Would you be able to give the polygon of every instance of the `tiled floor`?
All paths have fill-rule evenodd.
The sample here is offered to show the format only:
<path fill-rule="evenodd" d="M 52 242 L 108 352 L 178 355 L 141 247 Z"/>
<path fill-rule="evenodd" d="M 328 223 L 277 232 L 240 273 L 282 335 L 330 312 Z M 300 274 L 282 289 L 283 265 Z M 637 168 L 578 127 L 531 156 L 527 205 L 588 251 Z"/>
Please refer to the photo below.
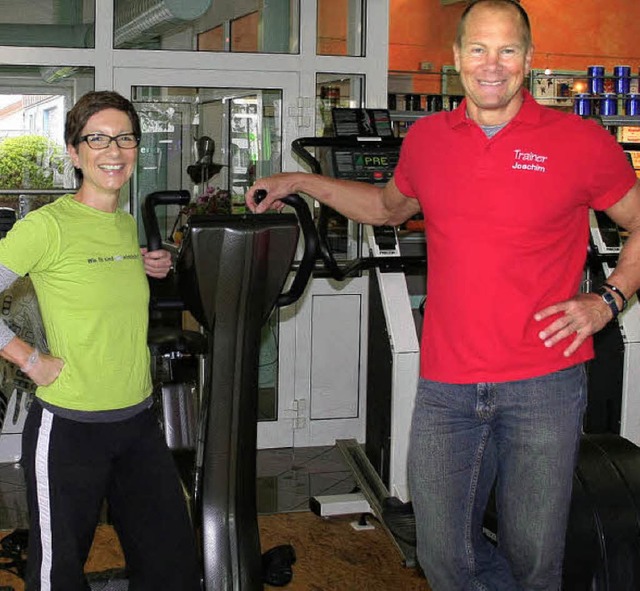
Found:
<path fill-rule="evenodd" d="M 257 499 L 258 513 L 263 514 L 308 510 L 308 498 L 319 495 L 352 493 L 356 486 L 354 476 L 343 460 L 341 452 L 335 447 L 312 447 L 310 448 L 259 450 L 257 456 Z"/>
<path fill-rule="evenodd" d="M 352 492 L 356 485 L 352 473 L 346 466 L 342 459 L 341 453 L 336 447 L 314 447 L 312 448 L 259 450 L 257 454 L 257 505 L 259 514 L 279 513 L 308 510 L 309 497 L 324 494 L 340 494 Z M 0 530 L 28 527 L 23 473 L 19 464 L 0 464 Z"/>

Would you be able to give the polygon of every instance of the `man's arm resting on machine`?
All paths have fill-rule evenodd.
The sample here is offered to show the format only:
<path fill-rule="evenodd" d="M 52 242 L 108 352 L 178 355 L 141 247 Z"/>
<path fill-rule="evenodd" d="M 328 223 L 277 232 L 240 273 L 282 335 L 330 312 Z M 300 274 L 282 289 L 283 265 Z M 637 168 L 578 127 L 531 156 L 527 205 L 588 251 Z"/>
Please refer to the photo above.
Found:
<path fill-rule="evenodd" d="M 397 187 L 392 178 L 384 188 L 367 183 L 337 179 L 321 175 L 306 173 L 281 173 L 257 181 L 248 191 L 245 200 L 248 207 L 256 213 L 261 213 L 271 208 L 280 209 L 279 199 L 291 193 L 305 193 L 325 205 L 334 209 L 346 217 L 358 222 L 374 225 L 398 225 L 411 217 L 421 210 L 418 200 L 405 196 Z M 260 189 L 267 191 L 267 197 L 259 204 L 254 203 L 254 192 Z"/>

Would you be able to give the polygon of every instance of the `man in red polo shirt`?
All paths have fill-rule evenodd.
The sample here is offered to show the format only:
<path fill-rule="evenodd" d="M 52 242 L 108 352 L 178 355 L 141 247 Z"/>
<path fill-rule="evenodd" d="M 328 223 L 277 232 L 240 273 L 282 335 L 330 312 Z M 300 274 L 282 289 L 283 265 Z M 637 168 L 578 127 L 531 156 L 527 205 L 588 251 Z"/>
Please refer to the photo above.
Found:
<path fill-rule="evenodd" d="M 585 362 L 593 357 L 592 336 L 613 318 L 640 286 L 640 185 L 614 137 L 594 123 L 538 105 L 523 87 L 533 55 L 529 18 L 515 0 L 473 0 L 462 15 L 453 50 L 466 96 L 459 108 L 423 118 L 413 125 L 404 141 L 393 179 L 384 188 L 301 173 L 282 174 L 259 180 L 247 193 L 247 204 L 254 212 L 280 207 L 276 200 L 292 192 L 303 192 L 362 223 L 396 225 L 423 211 L 428 248 L 427 300 L 421 346 L 421 372 L 413 417 L 409 458 L 410 487 L 416 520 L 418 558 L 434 591 L 479 590 L 559 590 L 573 474 L 586 401 Z M 614 272 L 597 293 L 579 294 L 589 236 L 589 207 L 602 211 L 631 232 Z M 483 514 L 494 482 L 500 528 L 497 548 L 482 536 Z M 269 195 L 258 207 L 252 202 L 255 189 L 266 189 Z"/>

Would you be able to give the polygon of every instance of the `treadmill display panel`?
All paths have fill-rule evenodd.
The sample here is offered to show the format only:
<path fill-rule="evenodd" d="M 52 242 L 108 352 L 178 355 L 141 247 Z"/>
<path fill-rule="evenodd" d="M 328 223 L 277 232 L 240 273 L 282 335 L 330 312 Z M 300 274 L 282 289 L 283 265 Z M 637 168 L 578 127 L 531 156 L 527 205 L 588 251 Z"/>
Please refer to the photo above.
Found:
<path fill-rule="evenodd" d="M 334 169 L 336 178 L 380 184 L 385 184 L 392 176 L 399 157 L 399 150 L 395 149 L 338 149 L 332 151 Z"/>

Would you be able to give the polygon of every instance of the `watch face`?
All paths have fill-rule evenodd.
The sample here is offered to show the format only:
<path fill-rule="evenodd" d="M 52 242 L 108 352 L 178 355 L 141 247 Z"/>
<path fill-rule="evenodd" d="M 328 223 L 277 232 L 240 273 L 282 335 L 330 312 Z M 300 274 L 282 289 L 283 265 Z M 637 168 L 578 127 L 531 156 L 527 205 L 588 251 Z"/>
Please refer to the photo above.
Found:
<path fill-rule="evenodd" d="M 605 303 L 609 306 L 612 311 L 614 318 L 618 315 L 620 311 L 618 308 L 617 303 L 613 295 L 604 287 L 600 287 L 597 291 L 598 295 L 600 295 Z"/>
<path fill-rule="evenodd" d="M 610 305 L 616 303 L 614 298 L 612 294 L 605 290 L 602 294 L 602 297 L 605 302 Z"/>

